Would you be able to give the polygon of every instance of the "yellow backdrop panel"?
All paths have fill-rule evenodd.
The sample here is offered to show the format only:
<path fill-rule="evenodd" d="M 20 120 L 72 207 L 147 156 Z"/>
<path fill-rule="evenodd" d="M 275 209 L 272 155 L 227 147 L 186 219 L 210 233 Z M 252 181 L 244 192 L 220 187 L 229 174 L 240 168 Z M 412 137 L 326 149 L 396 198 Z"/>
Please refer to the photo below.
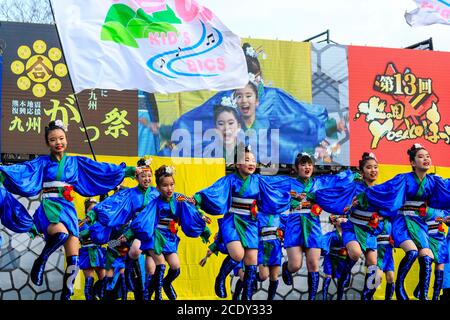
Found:
<path fill-rule="evenodd" d="M 188 238 L 180 230 L 179 235 L 181 240 L 179 247 L 179 254 L 181 265 L 181 274 L 173 284 L 179 298 L 177 299 L 217 299 L 214 290 L 214 280 L 222 262 L 225 257 L 222 254 L 217 257 L 213 255 L 208 261 L 204 267 L 199 266 L 199 261 L 205 256 L 207 249 L 207 245 L 202 242 L 199 238 L 194 239 Z M 198 159 L 153 157 L 152 168 L 154 172 L 162 164 L 175 166 L 175 191 L 191 196 L 196 192 L 204 188 L 209 186 L 225 174 L 225 168 L 223 159 Z M 135 165 L 140 157 L 97 156 L 97 161 L 101 162 L 118 163 L 124 162 L 128 165 Z M 84 300 L 84 276 L 80 270 L 75 282 L 75 291 L 73 299 Z M 83 202 L 85 198 L 77 195 L 74 201 L 80 217 L 84 217 L 84 207 Z M 213 217 L 213 221 L 209 226 L 212 232 L 211 241 L 213 241 L 213 236 L 217 231 L 217 219 Z M 136 181 L 132 179 L 125 179 L 125 185 L 129 187 L 133 187 L 137 185 Z M 156 186 L 153 180 L 152 185 Z"/>
<path fill-rule="evenodd" d="M 379 183 L 381 183 L 392 178 L 396 175 L 400 173 L 406 173 L 411 171 L 411 167 L 403 165 L 379 165 Z M 419 267 L 417 262 L 415 262 L 407 276 L 405 280 L 405 287 L 409 297 L 413 299 L 413 292 L 418 283 Z M 379 300 L 384 300 L 386 283 L 384 276 L 383 275 L 382 285 L 378 287 L 374 296 L 374 299 Z M 450 168 L 442 167 L 434 167 L 430 173 L 435 173 L 445 178 L 450 178 Z M 395 273 L 398 269 L 399 264 L 404 255 L 404 251 L 399 248 L 394 248 L 394 255 Z M 434 287 L 433 286 L 434 280 L 434 275 L 433 273 L 430 283 L 430 288 Z M 431 288 L 429 291 L 429 299 L 431 299 L 433 291 Z M 395 293 L 393 298 L 395 300 Z"/>

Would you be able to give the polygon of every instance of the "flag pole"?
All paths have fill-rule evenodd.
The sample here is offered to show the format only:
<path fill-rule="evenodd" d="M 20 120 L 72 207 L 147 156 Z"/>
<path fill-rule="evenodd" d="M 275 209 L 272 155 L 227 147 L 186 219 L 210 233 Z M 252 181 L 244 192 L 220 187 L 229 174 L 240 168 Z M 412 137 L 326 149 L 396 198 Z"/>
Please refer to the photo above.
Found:
<path fill-rule="evenodd" d="M 79 111 L 81 120 L 89 146 L 91 152 L 94 160 L 97 161 L 95 153 L 89 136 L 86 127 L 82 113 L 78 100 L 77 95 L 75 92 L 73 84 L 71 77 L 69 67 L 68 70 L 68 77 L 71 85 L 72 91 L 74 94 L 76 104 L 78 111 Z M 58 40 L 62 53 L 63 59 L 67 65 L 67 61 L 65 57 L 64 51 L 61 40 L 60 39 L 59 31 L 57 26 L 55 17 L 52 5 L 52 1 L 48 0 L 50 7 L 57 34 Z"/>

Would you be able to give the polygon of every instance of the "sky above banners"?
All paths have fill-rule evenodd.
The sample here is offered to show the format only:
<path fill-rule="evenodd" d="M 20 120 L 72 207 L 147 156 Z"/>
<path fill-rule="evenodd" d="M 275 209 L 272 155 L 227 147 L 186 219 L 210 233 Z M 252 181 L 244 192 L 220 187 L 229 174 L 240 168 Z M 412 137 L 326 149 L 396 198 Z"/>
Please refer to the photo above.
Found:
<path fill-rule="evenodd" d="M 416 2 L 412 0 L 347 0 L 343 1 L 329 0 L 304 1 L 292 0 L 275 1 L 269 0 L 203 0 L 202 4 L 220 15 L 221 21 L 241 37 L 249 37 L 263 39 L 302 41 L 329 29 L 331 39 L 339 44 L 399 48 L 403 48 L 428 39 L 433 38 L 434 51 L 450 51 L 450 25 L 437 24 L 421 27 L 412 27 L 407 24 L 404 17 L 405 12 L 409 12 L 417 8 Z M 316 41 L 325 39 L 321 37 Z"/>
<path fill-rule="evenodd" d="M 166 93 L 206 89 L 213 90 L 226 90 L 244 86 L 249 81 L 244 56 L 240 46 L 240 39 L 227 28 L 212 11 L 194 1 L 180 0 L 113 0 L 107 1 L 85 0 L 52 0 L 53 8 L 60 37 L 74 87 L 76 92 L 89 88 L 97 88 L 123 90 L 128 89 L 138 89 L 149 92 L 159 92 Z"/>

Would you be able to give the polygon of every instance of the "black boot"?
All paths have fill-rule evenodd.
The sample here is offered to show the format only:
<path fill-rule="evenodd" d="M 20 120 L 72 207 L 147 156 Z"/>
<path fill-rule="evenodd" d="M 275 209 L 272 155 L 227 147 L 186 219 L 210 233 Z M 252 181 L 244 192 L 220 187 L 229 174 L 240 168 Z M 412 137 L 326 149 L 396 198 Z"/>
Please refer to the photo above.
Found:
<path fill-rule="evenodd" d="M 134 281 L 136 277 L 135 272 L 135 265 L 139 263 L 138 262 L 137 260 L 133 259 L 127 254 L 125 258 L 125 268 L 124 273 L 126 284 L 128 290 L 133 291 L 135 290 L 134 285 Z"/>
<path fill-rule="evenodd" d="M 124 274 L 120 274 L 118 280 L 118 286 L 119 284 L 118 291 L 118 296 L 122 301 L 126 301 L 127 299 L 127 295 L 128 291 Z"/>
<path fill-rule="evenodd" d="M 308 300 L 315 300 L 318 288 L 319 282 L 319 272 L 308 272 Z"/>
<path fill-rule="evenodd" d="M 269 283 L 268 293 L 268 297 L 267 300 L 270 301 L 274 300 L 275 295 L 278 287 L 279 281 L 277 280 L 274 281 L 270 280 Z"/>
<path fill-rule="evenodd" d="M 331 282 L 331 277 L 325 277 L 323 282 L 322 293 L 323 297 L 323 301 L 329 300 L 328 299 L 328 289 Z"/>
<path fill-rule="evenodd" d="M 172 285 L 172 282 L 179 276 L 180 272 L 180 268 L 173 270 L 170 267 L 166 276 L 163 280 L 163 288 L 165 293 L 169 299 L 170 300 L 176 300 L 177 296 L 175 291 Z"/>
<path fill-rule="evenodd" d="M 244 276 L 244 280 L 242 296 L 242 300 L 244 301 L 248 301 L 252 300 L 253 292 L 253 284 L 255 280 L 256 277 L 257 267 L 256 265 L 246 265 L 245 268 Z"/>
<path fill-rule="evenodd" d="M 63 278 L 63 286 L 61 295 L 60 300 L 70 300 L 70 298 L 73 294 L 74 293 L 73 288 L 74 282 L 78 273 L 79 269 L 78 262 L 78 256 L 68 256 L 66 259 L 67 265 Z"/>
<path fill-rule="evenodd" d="M 154 289 L 154 281 L 153 274 L 146 274 L 146 277 L 144 285 L 144 300 L 149 301 L 147 300 L 151 300 L 151 296 L 153 295 Z"/>
<path fill-rule="evenodd" d="M 439 299 L 439 296 L 442 288 L 444 276 L 444 271 L 442 270 L 436 270 L 435 273 L 435 275 L 434 288 L 432 301 L 433 299 L 435 301 Z"/>
<path fill-rule="evenodd" d="M 409 298 L 404 287 L 404 281 L 411 267 L 416 259 L 418 255 L 418 250 L 411 250 L 406 253 L 404 257 L 401 261 L 399 265 L 397 276 L 395 283 L 395 291 L 397 300 L 409 300 Z"/>
<path fill-rule="evenodd" d="M 60 232 L 53 235 L 47 235 L 45 245 L 39 257 L 34 261 L 30 274 L 31 281 L 37 286 L 41 286 L 43 282 L 43 278 L 45 269 L 45 265 L 48 259 L 52 253 L 56 251 L 59 247 L 65 243 L 69 236 L 67 233 Z"/>
<path fill-rule="evenodd" d="M 419 299 L 422 300 L 428 300 L 428 294 L 430 282 L 431 277 L 432 269 L 433 258 L 432 258 L 428 256 L 423 256 L 418 258 L 420 267 L 419 274 L 420 294 Z"/>
<path fill-rule="evenodd" d="M 236 282 L 233 294 L 232 300 L 237 301 L 241 300 L 241 295 L 243 286 L 243 282 L 242 282 L 239 277 L 238 280 Z"/>
<path fill-rule="evenodd" d="M 395 283 L 393 282 L 391 283 L 387 283 L 386 286 L 385 296 L 385 300 L 392 300 L 392 297 L 394 293 L 395 287 Z"/>
<path fill-rule="evenodd" d="M 413 296 L 418 299 L 420 299 L 421 294 L 420 291 L 421 286 L 420 283 L 420 278 L 419 281 L 416 286 L 413 292 Z"/>
<path fill-rule="evenodd" d="M 162 292 L 164 275 L 166 267 L 166 265 L 165 264 L 161 264 L 156 266 L 154 277 L 155 277 L 155 300 L 162 300 Z"/>
<path fill-rule="evenodd" d="M 223 261 L 223 262 L 220 269 L 215 281 L 215 292 L 217 296 L 221 298 L 225 298 L 227 295 L 225 283 L 226 278 L 231 271 L 239 264 L 239 262 L 234 260 L 229 256 L 227 256 Z"/>
<path fill-rule="evenodd" d="M 84 288 L 85 298 L 86 300 L 90 301 L 94 300 L 94 288 L 93 286 L 94 282 L 94 278 L 92 277 L 86 277 L 85 280 L 85 284 Z"/>
<path fill-rule="evenodd" d="M 354 261 L 348 257 L 347 256 L 345 266 L 338 280 L 337 287 L 337 300 L 342 300 L 344 293 L 344 288 L 347 287 L 350 281 L 351 273 L 351 271 L 353 267 L 356 263 L 358 261 Z"/>
<path fill-rule="evenodd" d="M 114 294 L 114 288 L 112 288 L 112 284 L 114 279 L 114 277 L 105 277 L 103 280 L 103 287 L 102 289 L 103 293 L 102 300 L 110 301 L 115 299 Z"/>
<path fill-rule="evenodd" d="M 285 261 L 282 265 L 282 276 L 283 282 L 287 285 L 292 285 L 293 281 L 293 277 L 291 273 L 288 269 L 288 261 Z"/>
<path fill-rule="evenodd" d="M 133 285 L 134 297 L 136 301 L 143 301 L 144 299 L 144 285 L 142 277 L 141 264 L 140 266 L 139 260 L 135 260 L 133 271 L 134 275 L 135 275 L 133 279 L 132 278 Z"/>
<path fill-rule="evenodd" d="M 94 300 L 101 300 L 103 299 L 104 291 L 104 287 L 103 282 L 104 284 L 104 278 L 96 281 L 93 286 L 94 296 Z"/>

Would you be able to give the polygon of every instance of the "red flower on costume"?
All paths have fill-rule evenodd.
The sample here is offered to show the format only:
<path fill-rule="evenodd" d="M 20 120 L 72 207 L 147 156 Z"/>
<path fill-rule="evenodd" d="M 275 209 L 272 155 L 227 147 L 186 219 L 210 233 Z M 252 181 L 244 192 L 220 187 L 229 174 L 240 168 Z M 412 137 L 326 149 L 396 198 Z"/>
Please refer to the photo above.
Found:
<path fill-rule="evenodd" d="M 377 213 L 376 212 L 372 214 L 369 221 L 368 225 L 373 228 L 376 229 L 378 227 L 379 221 L 379 217 Z"/>
<path fill-rule="evenodd" d="M 392 247 L 394 247 L 394 241 L 391 235 L 389 237 L 389 242 Z"/>
<path fill-rule="evenodd" d="M 128 253 L 129 249 L 129 247 L 125 244 L 123 244 L 121 245 L 117 247 L 116 247 L 120 255 L 123 257 Z"/>
<path fill-rule="evenodd" d="M 438 231 L 441 233 L 445 233 L 445 230 L 443 226 L 442 219 L 439 223 L 438 227 Z"/>
<path fill-rule="evenodd" d="M 420 217 L 425 217 L 427 214 L 427 206 L 425 202 L 424 204 L 422 204 L 419 208 L 418 212 L 419 212 Z"/>
<path fill-rule="evenodd" d="M 258 211 L 257 203 L 256 200 L 254 200 L 251 206 L 250 211 L 251 215 L 254 220 L 256 220 Z"/>
<path fill-rule="evenodd" d="M 320 216 L 320 214 L 321 214 L 323 210 L 322 209 L 318 204 L 313 204 L 315 205 L 312 205 L 311 209 L 311 213 L 315 216 Z"/>
<path fill-rule="evenodd" d="M 280 240 L 283 240 L 284 238 L 284 233 L 282 229 L 278 228 L 277 231 L 277 235 Z"/>
<path fill-rule="evenodd" d="M 73 193 L 73 186 L 64 186 L 63 189 L 64 190 L 62 194 L 64 198 L 68 201 L 72 201 L 74 200 Z"/>
<path fill-rule="evenodd" d="M 174 234 L 177 233 L 178 229 L 178 224 L 176 220 L 171 220 L 170 223 L 169 227 L 170 231 Z"/>
<path fill-rule="evenodd" d="M 341 256 L 347 256 L 347 249 L 345 248 L 340 248 L 338 252 L 338 255 Z"/>

